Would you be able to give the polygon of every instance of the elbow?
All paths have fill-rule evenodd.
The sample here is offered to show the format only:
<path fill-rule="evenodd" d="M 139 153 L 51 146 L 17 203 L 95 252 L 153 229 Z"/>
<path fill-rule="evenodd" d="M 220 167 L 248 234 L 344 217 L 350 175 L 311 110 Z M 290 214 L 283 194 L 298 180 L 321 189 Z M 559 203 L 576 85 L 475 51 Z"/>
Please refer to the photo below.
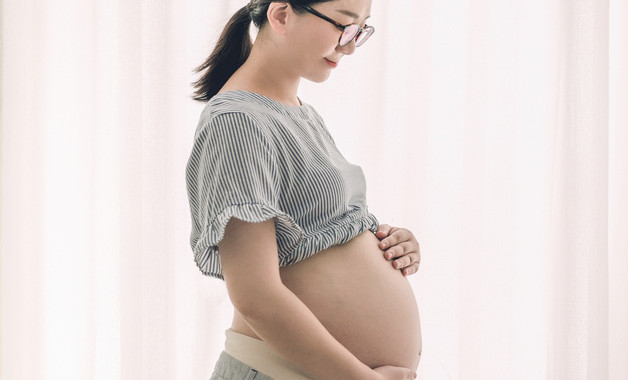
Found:
<path fill-rule="evenodd" d="M 259 312 L 257 303 L 251 300 L 246 297 L 234 297 L 230 295 L 231 302 L 236 310 L 240 314 L 246 319 L 248 320 L 255 317 L 256 312 Z"/>
<path fill-rule="evenodd" d="M 280 297 L 279 296 L 280 289 L 276 288 L 269 289 L 268 287 L 258 287 L 253 289 L 237 290 L 229 290 L 229 296 L 234 307 L 246 320 L 258 320 L 263 319 L 272 313 L 277 307 L 277 302 Z"/>

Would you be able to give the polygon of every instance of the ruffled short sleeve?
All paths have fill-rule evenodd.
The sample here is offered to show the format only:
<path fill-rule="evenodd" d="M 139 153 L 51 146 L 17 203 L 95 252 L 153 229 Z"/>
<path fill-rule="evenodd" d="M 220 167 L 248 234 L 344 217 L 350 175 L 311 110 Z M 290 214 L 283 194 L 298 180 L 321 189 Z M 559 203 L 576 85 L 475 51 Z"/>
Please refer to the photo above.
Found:
<path fill-rule="evenodd" d="M 192 230 L 190 241 L 198 267 L 204 274 L 223 279 L 218 249 L 218 243 L 222 240 L 227 223 L 232 217 L 249 222 L 260 222 L 275 218 L 279 256 L 289 255 L 299 244 L 303 237 L 303 232 L 291 217 L 279 208 L 279 197 L 282 192 L 277 153 L 267 130 L 263 129 L 244 113 L 225 113 L 214 116 L 197 130 L 191 156 L 187 166 L 186 179 L 192 216 Z"/>

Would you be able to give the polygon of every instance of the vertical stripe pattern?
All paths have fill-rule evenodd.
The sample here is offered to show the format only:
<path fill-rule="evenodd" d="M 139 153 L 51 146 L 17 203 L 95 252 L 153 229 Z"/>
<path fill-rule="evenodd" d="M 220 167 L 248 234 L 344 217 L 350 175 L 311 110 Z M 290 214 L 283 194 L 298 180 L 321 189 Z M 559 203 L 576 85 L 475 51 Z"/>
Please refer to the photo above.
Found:
<path fill-rule="evenodd" d="M 348 162 L 338 150 L 319 114 L 310 105 L 288 106 L 258 94 L 238 90 L 221 93 L 212 98 L 203 111 L 195 135 L 194 143 L 186 170 L 186 180 L 192 220 L 192 230 L 190 240 L 196 263 L 203 274 L 223 279 L 218 247 L 228 221 L 233 217 L 250 222 L 259 222 L 275 218 L 280 267 L 291 265 L 329 247 L 347 242 L 366 230 L 376 231 L 378 223 L 376 218 L 368 212 L 366 201 L 366 184 L 361 168 Z"/>

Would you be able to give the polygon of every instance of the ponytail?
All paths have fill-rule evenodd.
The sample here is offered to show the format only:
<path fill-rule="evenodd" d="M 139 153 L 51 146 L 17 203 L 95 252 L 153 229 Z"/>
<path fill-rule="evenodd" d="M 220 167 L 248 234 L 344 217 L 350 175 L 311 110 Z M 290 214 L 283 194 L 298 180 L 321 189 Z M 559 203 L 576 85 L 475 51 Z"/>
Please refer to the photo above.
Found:
<path fill-rule="evenodd" d="M 205 62 L 195 69 L 195 72 L 200 73 L 204 71 L 200 79 L 193 83 L 195 90 L 193 99 L 205 102 L 209 101 L 213 96 L 217 94 L 227 81 L 246 60 L 251 52 L 252 46 L 252 42 L 249 33 L 251 18 L 249 7 L 245 6 L 234 14 L 225 27 L 214 49 Z"/>
<path fill-rule="evenodd" d="M 216 95 L 233 74 L 247 60 L 252 48 L 252 43 L 249 31 L 251 21 L 260 30 L 267 20 L 266 14 L 271 2 L 285 2 L 291 4 L 295 12 L 301 13 L 305 12 L 299 7 L 326 2 L 332 0 L 251 0 L 249 4 L 234 14 L 225 27 L 213 51 L 204 63 L 195 69 L 195 73 L 202 73 L 200 79 L 193 83 L 195 90 L 193 100 L 206 102 Z"/>

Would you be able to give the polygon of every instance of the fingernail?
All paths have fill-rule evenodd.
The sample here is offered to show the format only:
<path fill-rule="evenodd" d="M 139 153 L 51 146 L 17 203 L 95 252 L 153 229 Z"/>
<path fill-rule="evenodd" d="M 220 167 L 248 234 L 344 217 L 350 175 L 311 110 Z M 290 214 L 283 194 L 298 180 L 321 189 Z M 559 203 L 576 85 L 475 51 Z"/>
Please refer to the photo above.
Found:
<path fill-rule="evenodd" d="M 391 260 L 392 258 L 392 253 L 388 252 L 385 256 L 387 260 Z"/>

